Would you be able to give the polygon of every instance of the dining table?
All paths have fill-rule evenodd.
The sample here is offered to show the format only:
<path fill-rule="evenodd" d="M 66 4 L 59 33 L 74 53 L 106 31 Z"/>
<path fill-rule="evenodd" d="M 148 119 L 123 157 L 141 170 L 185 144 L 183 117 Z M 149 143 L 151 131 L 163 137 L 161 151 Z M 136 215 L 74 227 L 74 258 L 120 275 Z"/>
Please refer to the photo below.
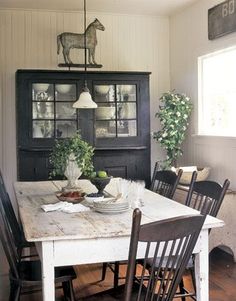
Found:
<path fill-rule="evenodd" d="M 53 181 L 23 182 L 18 181 L 14 183 L 14 189 L 19 210 L 19 215 L 23 228 L 24 233 L 27 241 L 34 242 L 41 261 L 42 273 L 42 279 L 43 301 L 55 301 L 54 268 L 60 266 L 87 264 L 109 262 L 127 260 L 128 256 L 132 219 L 133 207 L 123 212 L 114 214 L 97 212 L 92 208 L 88 211 L 69 213 L 58 211 L 45 212 L 41 206 L 48 204 L 53 204 L 59 201 L 57 196 L 66 185 L 66 181 Z M 222 227 L 224 223 L 223 221 L 208 215 L 204 224 L 193 252 L 195 256 L 196 293 L 198 301 L 209 301 L 209 263 L 208 234 L 210 228 Z M 143 206 L 139 208 L 142 212 L 142 224 L 174 217 L 186 215 L 199 214 L 199 212 L 193 209 L 158 194 L 147 189 L 145 189 L 142 199 Z M 87 194 L 93 192 L 97 192 L 95 187 L 89 180 L 83 179 L 78 181 L 78 185 L 83 192 Z M 112 178 L 110 182 L 106 187 L 106 193 L 116 196 L 118 191 L 119 178 Z M 143 258 L 145 246 L 141 243 L 138 249 L 137 258 Z"/>

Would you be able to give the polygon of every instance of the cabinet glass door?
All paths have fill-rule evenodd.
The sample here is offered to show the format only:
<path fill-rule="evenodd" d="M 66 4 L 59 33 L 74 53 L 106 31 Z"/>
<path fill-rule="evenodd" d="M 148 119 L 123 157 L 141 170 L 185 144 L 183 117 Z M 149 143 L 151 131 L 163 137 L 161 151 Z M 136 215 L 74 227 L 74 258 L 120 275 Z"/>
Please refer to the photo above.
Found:
<path fill-rule="evenodd" d="M 64 138 L 69 137 L 75 134 L 77 130 L 77 118 L 76 109 L 72 108 L 73 103 L 76 99 L 76 84 L 62 84 L 40 83 L 32 83 L 32 134 L 33 138 Z"/>
<path fill-rule="evenodd" d="M 125 84 L 119 85 L 114 84 L 114 85 L 94 85 L 95 95 L 95 100 L 99 106 L 95 111 L 96 120 L 95 122 L 96 138 L 101 138 L 128 137 L 137 136 L 137 104 L 136 89 L 136 85 L 131 85 Z"/>

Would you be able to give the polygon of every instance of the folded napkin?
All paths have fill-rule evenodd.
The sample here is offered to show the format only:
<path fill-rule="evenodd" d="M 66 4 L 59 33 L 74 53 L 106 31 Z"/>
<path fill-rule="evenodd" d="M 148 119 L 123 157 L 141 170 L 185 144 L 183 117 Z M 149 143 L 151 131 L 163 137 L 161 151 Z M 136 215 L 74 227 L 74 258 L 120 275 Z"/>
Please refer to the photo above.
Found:
<path fill-rule="evenodd" d="M 59 202 L 54 204 L 42 205 L 41 207 L 45 212 L 56 211 L 62 211 L 68 213 L 74 213 L 79 212 L 90 211 L 90 208 L 86 207 L 81 204 L 75 204 L 67 202 L 61 201 Z"/>

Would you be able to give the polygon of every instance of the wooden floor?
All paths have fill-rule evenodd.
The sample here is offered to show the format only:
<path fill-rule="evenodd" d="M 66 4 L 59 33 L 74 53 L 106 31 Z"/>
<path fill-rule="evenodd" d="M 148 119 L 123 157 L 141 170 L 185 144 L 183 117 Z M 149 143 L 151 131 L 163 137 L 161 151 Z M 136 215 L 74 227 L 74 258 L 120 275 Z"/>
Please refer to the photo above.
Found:
<path fill-rule="evenodd" d="M 210 301 L 236 301 L 236 263 L 233 263 L 232 257 L 219 249 L 215 249 L 210 256 Z M 108 270 L 105 281 L 99 281 L 101 276 L 101 265 L 98 264 L 91 265 L 77 266 L 76 270 L 78 277 L 74 282 L 74 286 L 77 300 L 81 297 L 106 289 L 110 288 L 112 284 L 112 278 L 113 274 Z M 0 278 L 0 301 L 7 301 L 9 288 L 7 276 Z M 38 301 L 42 300 L 41 292 L 37 295 L 25 296 L 21 298 L 21 301 Z M 185 282 L 187 282 L 187 286 L 191 287 L 188 275 L 186 275 Z M 60 297 L 61 292 L 58 290 L 58 300 L 63 300 Z M 121 273 L 125 274 L 124 268 Z M 189 297 L 187 300 L 191 300 Z"/>

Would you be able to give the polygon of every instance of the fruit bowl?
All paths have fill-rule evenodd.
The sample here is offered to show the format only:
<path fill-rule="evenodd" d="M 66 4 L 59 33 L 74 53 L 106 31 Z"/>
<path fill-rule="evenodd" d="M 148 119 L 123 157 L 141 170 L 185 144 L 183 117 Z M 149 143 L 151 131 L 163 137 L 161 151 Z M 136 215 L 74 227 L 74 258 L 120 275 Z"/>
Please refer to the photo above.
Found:
<path fill-rule="evenodd" d="M 84 193 L 80 191 L 72 191 L 68 192 L 64 192 L 56 194 L 57 198 L 61 201 L 65 201 L 75 203 L 79 203 L 84 200 L 85 193 Z"/>
<path fill-rule="evenodd" d="M 91 178 L 90 181 L 98 190 L 98 194 L 100 194 L 104 195 L 103 191 L 105 188 L 109 183 L 112 177 L 103 177 L 105 178 L 99 177 L 93 177 L 95 178 Z"/>

